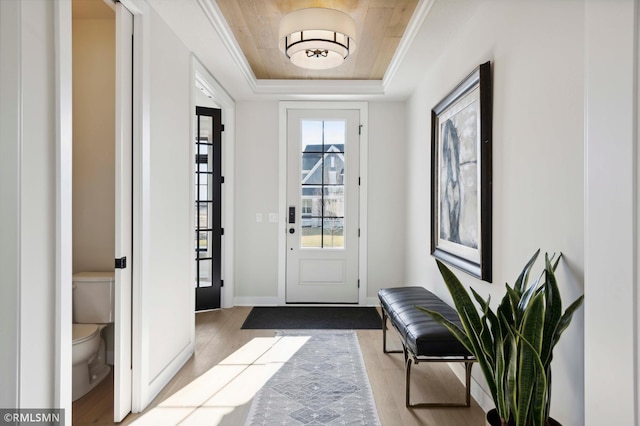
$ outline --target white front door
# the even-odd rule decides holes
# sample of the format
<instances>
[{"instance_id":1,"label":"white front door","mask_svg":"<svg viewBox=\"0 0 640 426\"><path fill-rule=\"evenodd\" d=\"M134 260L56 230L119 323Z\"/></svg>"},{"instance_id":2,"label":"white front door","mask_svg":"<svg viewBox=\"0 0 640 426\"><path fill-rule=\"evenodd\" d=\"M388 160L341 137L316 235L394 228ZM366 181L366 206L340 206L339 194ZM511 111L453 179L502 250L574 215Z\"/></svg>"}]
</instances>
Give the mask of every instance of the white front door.
<instances>
[{"instance_id":1,"label":"white front door","mask_svg":"<svg viewBox=\"0 0 640 426\"><path fill-rule=\"evenodd\" d=\"M287 110L287 209L286 303L358 303L359 211L359 110Z\"/></svg>"},{"instance_id":2,"label":"white front door","mask_svg":"<svg viewBox=\"0 0 640 426\"><path fill-rule=\"evenodd\" d=\"M126 259L126 265L122 262L119 268L115 269L115 294L114 403L114 422L120 422L132 409L132 364L131 360L132 346L131 338L132 316L132 176L132 85L133 77L132 72L133 50L132 42L133 30L133 16L119 1L116 5L116 152L115 226L116 230L115 243L115 259Z\"/></svg>"}]
</instances>

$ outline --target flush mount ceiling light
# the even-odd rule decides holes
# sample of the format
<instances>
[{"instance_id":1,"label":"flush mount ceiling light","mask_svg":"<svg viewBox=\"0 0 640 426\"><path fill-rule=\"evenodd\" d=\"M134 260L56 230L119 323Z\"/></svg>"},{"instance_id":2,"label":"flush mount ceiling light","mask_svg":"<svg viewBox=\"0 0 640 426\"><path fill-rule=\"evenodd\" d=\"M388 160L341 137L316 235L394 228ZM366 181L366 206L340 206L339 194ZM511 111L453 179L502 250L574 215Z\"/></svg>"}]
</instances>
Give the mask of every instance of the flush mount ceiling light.
<instances>
[{"instance_id":1,"label":"flush mount ceiling light","mask_svg":"<svg viewBox=\"0 0 640 426\"><path fill-rule=\"evenodd\" d=\"M290 60L296 66L314 70L329 69L339 66L356 48L355 37L356 29L354 20L348 15L337 10L322 8L308 8L294 11L283 17L280 23L279 40L279 48Z\"/></svg>"}]
</instances>

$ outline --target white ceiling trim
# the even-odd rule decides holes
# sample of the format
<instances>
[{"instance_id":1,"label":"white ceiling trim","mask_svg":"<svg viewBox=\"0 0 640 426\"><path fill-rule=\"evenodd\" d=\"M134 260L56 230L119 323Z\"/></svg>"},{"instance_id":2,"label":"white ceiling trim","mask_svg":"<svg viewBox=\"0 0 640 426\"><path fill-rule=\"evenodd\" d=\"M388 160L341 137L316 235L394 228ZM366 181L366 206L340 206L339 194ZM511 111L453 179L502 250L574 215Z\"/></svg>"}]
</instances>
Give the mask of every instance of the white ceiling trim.
<instances>
[{"instance_id":1,"label":"white ceiling trim","mask_svg":"<svg viewBox=\"0 0 640 426\"><path fill-rule=\"evenodd\" d=\"M397 49L383 77L382 86L386 89L392 81L402 62L408 52L416 37L432 8L436 0L419 0L415 10L407 26Z\"/></svg>"},{"instance_id":2,"label":"white ceiling trim","mask_svg":"<svg viewBox=\"0 0 640 426\"><path fill-rule=\"evenodd\" d=\"M245 56L236 40L221 11L215 0L198 0L198 3L215 30L221 38L223 43L231 55L234 61L247 81L253 91L255 92L256 84L257 80Z\"/></svg>"},{"instance_id":3,"label":"white ceiling trim","mask_svg":"<svg viewBox=\"0 0 640 426\"><path fill-rule=\"evenodd\" d=\"M275 80L261 79L256 81L254 89L254 93L259 94L319 95L331 94L346 95L380 95L384 94L384 89L382 84L382 80Z\"/></svg>"},{"instance_id":4,"label":"white ceiling trim","mask_svg":"<svg viewBox=\"0 0 640 426\"><path fill-rule=\"evenodd\" d=\"M396 52L382 80L281 80L257 79L215 0L197 0L210 23L218 34L247 83L254 94L305 95L384 95L387 89L431 9L436 0L419 0L414 13L407 27Z\"/></svg>"}]
</instances>

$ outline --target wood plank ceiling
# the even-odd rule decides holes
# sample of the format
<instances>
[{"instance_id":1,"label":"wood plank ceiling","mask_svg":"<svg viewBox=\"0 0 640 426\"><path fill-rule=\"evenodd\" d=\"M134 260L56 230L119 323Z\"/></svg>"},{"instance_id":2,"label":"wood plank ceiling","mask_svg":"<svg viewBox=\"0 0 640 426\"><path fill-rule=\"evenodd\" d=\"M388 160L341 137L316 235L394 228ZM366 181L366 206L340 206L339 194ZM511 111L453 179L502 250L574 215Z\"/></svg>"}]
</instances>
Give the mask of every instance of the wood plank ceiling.
<instances>
[{"instance_id":1,"label":"wood plank ceiling","mask_svg":"<svg viewBox=\"0 0 640 426\"><path fill-rule=\"evenodd\" d=\"M381 80L390 63L419 0L220 0L216 1L257 79L333 79L356 80ZM349 14L355 21L357 29L356 37L357 49L341 66L328 70L305 70L292 65L278 47L279 22L282 17L292 11L310 7L322 7L336 9Z\"/></svg>"}]
</instances>

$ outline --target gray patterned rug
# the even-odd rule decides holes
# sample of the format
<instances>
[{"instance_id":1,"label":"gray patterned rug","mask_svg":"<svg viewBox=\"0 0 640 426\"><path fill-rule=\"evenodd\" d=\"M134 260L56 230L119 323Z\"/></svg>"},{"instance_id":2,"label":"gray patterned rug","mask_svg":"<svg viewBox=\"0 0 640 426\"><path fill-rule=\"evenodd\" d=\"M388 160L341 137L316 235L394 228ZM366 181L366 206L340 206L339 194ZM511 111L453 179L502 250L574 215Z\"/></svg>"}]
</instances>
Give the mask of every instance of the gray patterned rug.
<instances>
[{"instance_id":1,"label":"gray patterned rug","mask_svg":"<svg viewBox=\"0 0 640 426\"><path fill-rule=\"evenodd\" d=\"M283 335L310 335L310 339L297 351L254 397L246 425L368 425L374 426L380 424L358 341L355 331L319 330L278 332Z\"/></svg>"}]
</instances>

